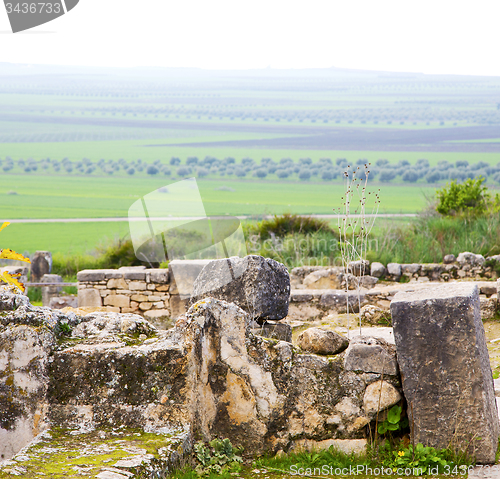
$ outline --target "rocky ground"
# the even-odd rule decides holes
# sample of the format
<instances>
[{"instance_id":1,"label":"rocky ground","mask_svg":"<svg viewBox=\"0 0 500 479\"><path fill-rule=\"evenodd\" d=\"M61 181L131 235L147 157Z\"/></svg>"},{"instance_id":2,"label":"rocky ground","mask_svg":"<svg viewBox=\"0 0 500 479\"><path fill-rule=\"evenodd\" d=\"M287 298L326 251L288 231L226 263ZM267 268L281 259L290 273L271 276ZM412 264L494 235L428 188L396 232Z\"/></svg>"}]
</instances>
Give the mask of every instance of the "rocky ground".
<instances>
[{"instance_id":1,"label":"rocky ground","mask_svg":"<svg viewBox=\"0 0 500 479\"><path fill-rule=\"evenodd\" d=\"M34 443L16 455L14 459L3 463L0 469L0 479L15 476L29 478L49 478L94 477L100 479L122 479L132 477L153 477L148 471L168 468L182 457L186 450L187 431L177 430L147 432L117 427L113 429L93 431L52 429L40 435ZM394 338L386 308L367 304L360 313L347 314L334 312L314 318L300 319L296 317L288 317L281 321L290 325L292 329L292 340L295 346L299 344L299 335L306 330L314 327L336 332L350 339L360 336L372 336L382 338L394 345ZM484 323L491 366L495 377L500 371L500 320L494 319L484 319ZM262 478L293 477L283 472L260 468L248 468L241 474L234 474L235 479L239 477L250 478ZM500 478L500 468L490 467L475 470L470 477ZM387 292L389 300L397 291L413 287L403 284L378 286L382 293ZM497 405L500 398L500 378L495 383L495 392L497 396ZM48 464L58 464L57 469L48 468ZM416 288L432 286L427 283Z\"/></svg>"}]
</instances>

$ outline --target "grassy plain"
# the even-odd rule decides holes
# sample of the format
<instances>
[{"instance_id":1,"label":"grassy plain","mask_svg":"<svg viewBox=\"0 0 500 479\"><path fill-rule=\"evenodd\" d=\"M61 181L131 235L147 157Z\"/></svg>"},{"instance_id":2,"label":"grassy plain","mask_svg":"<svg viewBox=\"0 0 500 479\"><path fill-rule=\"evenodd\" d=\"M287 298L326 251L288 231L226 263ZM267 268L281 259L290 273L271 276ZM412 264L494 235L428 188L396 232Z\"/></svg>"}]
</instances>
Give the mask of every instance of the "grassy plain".
<instances>
[{"instance_id":1,"label":"grassy plain","mask_svg":"<svg viewBox=\"0 0 500 479\"><path fill-rule=\"evenodd\" d=\"M171 145L167 143L179 143L179 139L166 140L156 139L146 141L142 140L80 141L54 142L0 143L0 157L9 156L16 158L31 158L38 160L48 157L60 160L66 157L73 161L80 160L85 157L97 162L101 158L117 160L122 158L128 161L140 159L149 163L158 159L167 164L171 157L179 157L184 162L187 157L194 156L201 158L211 156L222 159L231 155L238 163L244 158L249 157L258 161L262 158L271 158L275 161L285 158L290 158L297 162L300 158L308 157L315 161L325 157L334 160L338 158L346 158L350 163L362 158L374 162L379 159L384 158L395 164L401 160L407 160L412 164L422 158L427 159L431 165L436 165L439 161L446 160L453 163L459 160L466 160L472 163L483 161L495 166L500 160L500 154L487 152L441 152L393 151L337 150L248 148L213 146L187 146ZM232 137L227 135L219 134L215 136L204 136L196 139L200 142L214 142ZM232 138L241 138L241 136L233 135Z\"/></svg>"},{"instance_id":2,"label":"grassy plain","mask_svg":"<svg viewBox=\"0 0 500 479\"><path fill-rule=\"evenodd\" d=\"M96 218L127 217L129 208L136 199L173 182L164 177L97 177L4 175L9 180L0 187L0 194L2 206L1 219L86 218ZM341 198L345 191L342 183L286 182L247 180L202 180L197 180L207 215L262 215L289 212L299 214L333 214L335 210L341 206ZM432 195L434 188L421 185L410 186L386 185L374 182L367 188L371 191L381 190L381 213L415 213L425 205L425 196ZM226 191L219 188L230 188L235 191ZM18 194L7 194L13 190Z\"/></svg>"},{"instance_id":3,"label":"grassy plain","mask_svg":"<svg viewBox=\"0 0 500 479\"><path fill-rule=\"evenodd\" d=\"M171 157L179 157L183 164L189 156L243 159L248 156L259 162L262 158L298 160L307 156L315 162L322 158L346 158L351 164L362 158L374 162L382 157L394 164L403 159L413 163L424 157L432 166L443 160L453 163L462 159L474 164L480 160L494 166L500 161L500 150L497 145L500 114L490 100L500 94L500 79L388 74L336 70L288 72L270 71L243 73L148 69L143 71L33 66L28 73L20 66L0 63L0 161L10 156L17 165L11 172L0 171L0 219L87 218L126 217L129 206L140 197L172 181L166 176L126 175L122 170L109 177L98 170L90 175L78 176L78 172L48 174L40 170L24 174L16 162L27 158L77 161L88 158L95 163L101 159L168 163ZM226 214L254 216L288 212L300 214L329 214L340 205L344 190L341 182L278 180L268 177L260 181L250 177L241 180L226 177L198 181L207 214ZM128 232L127 221L115 222L13 224L0 234L1 245L21 251L48 249L55 252L86 251L105 241L123 237ZM421 181L406 185L370 183L373 189L381 189L381 213L414 213L423 208L435 188ZM219 187L227 187L235 191L221 191Z\"/></svg>"}]
</instances>

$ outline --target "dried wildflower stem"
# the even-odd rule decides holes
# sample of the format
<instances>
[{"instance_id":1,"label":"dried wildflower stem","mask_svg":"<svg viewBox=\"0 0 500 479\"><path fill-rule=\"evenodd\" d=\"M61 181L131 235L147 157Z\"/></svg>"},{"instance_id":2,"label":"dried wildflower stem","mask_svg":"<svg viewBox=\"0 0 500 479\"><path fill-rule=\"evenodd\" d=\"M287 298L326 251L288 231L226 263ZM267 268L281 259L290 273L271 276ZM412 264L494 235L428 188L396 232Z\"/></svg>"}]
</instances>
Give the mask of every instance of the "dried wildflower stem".
<instances>
[{"instance_id":1,"label":"dried wildflower stem","mask_svg":"<svg viewBox=\"0 0 500 479\"><path fill-rule=\"evenodd\" d=\"M361 335L361 293L360 288L364 274L364 266L363 262L366 258L368 247L368 237L373 227L380 203L379 193L367 192L367 185L370 172L369 163L364 165L364 169L360 171L360 167L355 168L348 166L344 173L345 189L345 196L341 198L342 206L338 212L338 225L341 257L344 270L348 323L348 338L350 329L349 284L354 280L357 294L360 333ZM371 215L366 218L367 197L372 197L372 208ZM349 265L355 261L360 261L359 271L350 271Z\"/></svg>"}]
</instances>

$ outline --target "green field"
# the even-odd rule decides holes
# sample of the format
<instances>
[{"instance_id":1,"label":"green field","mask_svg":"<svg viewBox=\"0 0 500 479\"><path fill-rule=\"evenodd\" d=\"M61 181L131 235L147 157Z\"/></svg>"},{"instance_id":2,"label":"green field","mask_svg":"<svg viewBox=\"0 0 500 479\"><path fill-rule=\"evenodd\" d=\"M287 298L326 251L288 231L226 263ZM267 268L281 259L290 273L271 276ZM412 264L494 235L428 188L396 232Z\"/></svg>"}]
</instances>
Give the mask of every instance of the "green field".
<instances>
[{"instance_id":1,"label":"green field","mask_svg":"<svg viewBox=\"0 0 500 479\"><path fill-rule=\"evenodd\" d=\"M47 176L27 177L20 175L10 175L8 183L0 188L0 196L2 200L2 214L0 219L61 218L96 218L127 217L129 208L136 199L170 183L166 178L100 177L96 178L82 177ZM331 214L341 206L341 198L344 194L344 187L342 183L330 184L309 182L305 183L280 182L249 180L203 180L197 180L206 213L210 215L263 215L289 212L299 214ZM425 204L425 196L432 195L434 188L419 185L413 186L382 185L375 182L369 186L368 191L380 191L382 201L380 213L413 213L419 211ZM233 189L235 191L220 191L220 187ZM6 194L13 190L18 194Z\"/></svg>"},{"instance_id":2,"label":"green field","mask_svg":"<svg viewBox=\"0 0 500 479\"><path fill-rule=\"evenodd\" d=\"M442 168L442 162L467 161L469 175L477 162L484 162L478 173L488 177L488 186L497 187L500 183L500 145L498 139L500 108L491 98L500 98L500 79L495 77L474 77L344 71L338 69L234 73L167 69L123 70L34 66L28 74L21 66L0 63L0 220L23 219L126 218L129 207L140 197L182 178L177 165L170 167L171 157L179 158L183 167L189 157L198 157L201 163L188 174L196 176L207 215L243 215L255 218L275 213L330 214L341 206L344 187L338 170L335 179L326 180L319 173L301 182L298 170L280 181L276 172L260 179L255 176L265 157L277 163L288 157L298 166L300 159L310 158L314 164L327 157L337 171L336 159L345 159L352 165L362 159L374 163L385 158L399 174L387 184L370 178L370 189L381 190L380 213L415 213L425 207L436 186L445 184L450 175L433 180L424 176ZM84 252L128 234L127 220L117 222L57 223L15 223L1 233L1 246L29 252L46 248L54 252ZM235 158L235 166L243 167L242 159L255 160L245 178L213 169L202 179L198 168L205 157L216 158L219 165L228 157ZM403 173L425 158L430 164L415 181L403 180ZM146 174L147 166L162 166L158 174ZM67 157L72 172L60 166ZM91 167L89 172L80 171L79 162ZM403 159L411 164L397 167ZM125 172L131 168L137 169L132 175ZM137 168L139 158L144 169Z\"/></svg>"},{"instance_id":3,"label":"green field","mask_svg":"<svg viewBox=\"0 0 500 479\"><path fill-rule=\"evenodd\" d=\"M414 164L419 158L426 158L431 165L436 165L439 161L446 160L453 163L459 160L465 160L471 162L483 161L495 166L500 160L500 153L478 152L438 152L396 151L342 150L325 150L305 149L307 150L223 147L170 146L166 143L178 143L179 139L174 140L148 140L147 145L162 145L157 147L145 146L145 141L132 140L114 141L84 141L29 143L1 143L2 156L10 156L14 158L31 158L38 160L48 157L59 160L67 157L73 161L88 158L93 161L97 161L102 158L116 160L122 158L128 161L140 159L149 163L158 159L167 164L171 157L179 157L183 162L190 156L202 157L211 156L222 159L229 156L233 157L239 162L243 158L249 157L259 161L263 158L271 158L277 162L282 158L290 158L296 162L301 158L308 157L315 161L327 156L333 160L337 158L345 158L350 162L354 162L361 158L374 162L381 158L387 159L392 163L396 163L401 160L407 160ZM220 136L199 138L204 141L220 141Z\"/></svg>"}]
</instances>

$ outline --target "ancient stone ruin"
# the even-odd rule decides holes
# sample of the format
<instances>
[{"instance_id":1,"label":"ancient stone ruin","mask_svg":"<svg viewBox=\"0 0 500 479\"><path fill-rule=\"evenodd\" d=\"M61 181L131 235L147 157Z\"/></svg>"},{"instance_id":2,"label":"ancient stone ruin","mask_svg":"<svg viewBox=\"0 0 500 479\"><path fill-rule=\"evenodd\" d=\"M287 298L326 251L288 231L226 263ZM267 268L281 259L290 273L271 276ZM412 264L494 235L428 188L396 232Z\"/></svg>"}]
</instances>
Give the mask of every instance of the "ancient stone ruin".
<instances>
[{"instance_id":1,"label":"ancient stone ruin","mask_svg":"<svg viewBox=\"0 0 500 479\"><path fill-rule=\"evenodd\" d=\"M290 292L290 280L286 268L272 260L253 256L225 261L236 282L213 283L214 272L226 266L217 261L203 264L195 278L184 286L176 276L176 293L172 293L171 270L127 269L80 273L81 293L96 297L96 306L59 311L31 306L27 298L4 289L0 294L0 456L0 477L45 475L44 466L57 464L69 478L73 474L104 479L128 477L139 472L153 474L181 464L190 453L194 439L229 438L234 445L243 446L247 455L335 446L344 451L363 451L378 418L395 404L409 405L413 439L442 447L437 439L442 421L455 420L454 429L444 429L443 441L454 438L458 447L473 445L472 452L484 463L492 462L499 434L492 381L480 316L479 288L472 282L464 286L451 285L391 294L396 345L377 337L358 335L347 337L320 327L306 329L292 342L290 317L294 294L315 296L326 310L341 311L350 292L300 289ZM193 299L179 297L188 312L178 312L173 328L151 322L145 317L130 311L103 311L105 298L126 296L129 306L135 301L142 312L164 309L167 300L187 289L196 293ZM154 309L154 298L164 293L162 308ZM462 407L467 417L461 422L456 412ZM75 465L74 455L90 458ZM462 431L474 432L475 437L463 436ZM141 303L152 303L151 307L140 308Z\"/></svg>"},{"instance_id":2,"label":"ancient stone ruin","mask_svg":"<svg viewBox=\"0 0 500 479\"><path fill-rule=\"evenodd\" d=\"M414 440L440 449L458 445L466 445L469 453L482 463L494 463L498 445L499 425L493 381L483 326L480 315L478 288L473 283L440 286L433 289L410 293L399 292L391 303L394 332L398 354L398 361L402 372L403 384Z\"/></svg>"}]
</instances>

